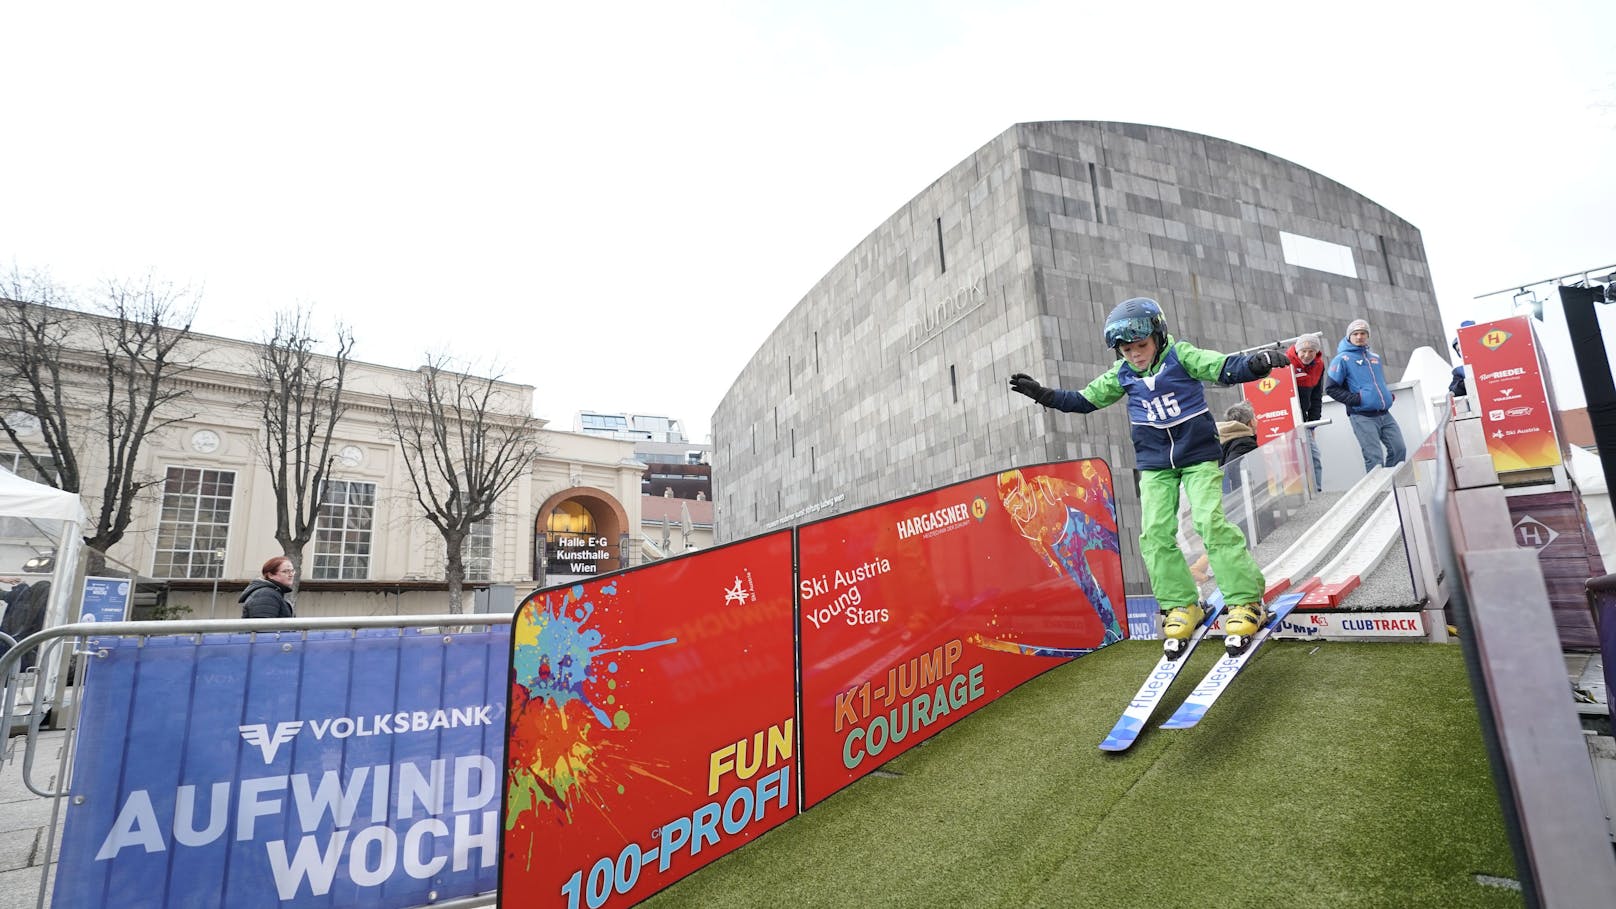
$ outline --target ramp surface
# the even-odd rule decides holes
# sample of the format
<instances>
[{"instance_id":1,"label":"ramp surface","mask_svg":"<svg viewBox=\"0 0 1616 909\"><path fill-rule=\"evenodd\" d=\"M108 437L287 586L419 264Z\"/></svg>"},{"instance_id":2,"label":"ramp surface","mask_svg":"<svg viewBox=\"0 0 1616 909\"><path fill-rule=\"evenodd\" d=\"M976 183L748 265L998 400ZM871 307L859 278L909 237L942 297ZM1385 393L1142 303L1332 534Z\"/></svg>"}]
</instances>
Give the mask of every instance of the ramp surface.
<instances>
[{"instance_id":1,"label":"ramp surface","mask_svg":"<svg viewBox=\"0 0 1616 909\"><path fill-rule=\"evenodd\" d=\"M648 901L647 906L1104 906L1125 909L1162 906L1393 906L1498 907L1521 905L1520 893L1479 883L1477 875L1508 881L1514 874L1459 647L1400 645L1277 641L1268 645L1207 721L1191 731L1149 730L1125 756L1108 755L1094 748L1155 658L1155 644L1121 643L1052 671L886 766L887 774L863 779L801 817ZM1224 844L1249 857L1238 873L1219 854ZM1202 648L1186 672L1205 672L1216 650ZM1169 710L1188 692L1169 694Z\"/></svg>"}]
</instances>

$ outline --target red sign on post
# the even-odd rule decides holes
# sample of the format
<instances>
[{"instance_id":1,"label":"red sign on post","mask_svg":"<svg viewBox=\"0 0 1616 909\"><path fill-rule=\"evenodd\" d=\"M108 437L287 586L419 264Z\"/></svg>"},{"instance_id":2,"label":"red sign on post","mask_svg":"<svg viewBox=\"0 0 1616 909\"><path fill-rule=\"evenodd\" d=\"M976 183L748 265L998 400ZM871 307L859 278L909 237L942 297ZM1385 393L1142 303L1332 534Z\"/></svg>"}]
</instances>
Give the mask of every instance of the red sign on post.
<instances>
[{"instance_id":1,"label":"red sign on post","mask_svg":"<svg viewBox=\"0 0 1616 909\"><path fill-rule=\"evenodd\" d=\"M1295 379L1292 368L1288 367L1272 370L1267 377L1241 385L1242 395L1252 407L1256 417L1256 437L1259 446L1278 436L1295 430L1301 424Z\"/></svg>"},{"instance_id":2,"label":"red sign on post","mask_svg":"<svg viewBox=\"0 0 1616 909\"><path fill-rule=\"evenodd\" d=\"M803 526L798 531L804 807L809 807L1017 685L1077 655L1125 637L1126 621L1113 491L1108 467L1100 460L1084 460L1011 470Z\"/></svg>"},{"instance_id":3,"label":"red sign on post","mask_svg":"<svg viewBox=\"0 0 1616 909\"><path fill-rule=\"evenodd\" d=\"M797 814L791 532L783 531L573 585L535 592L518 608L513 625L501 887L507 905L602 906L636 903Z\"/></svg>"},{"instance_id":4,"label":"red sign on post","mask_svg":"<svg viewBox=\"0 0 1616 909\"><path fill-rule=\"evenodd\" d=\"M1559 441L1555 432L1538 348L1529 317L1519 316L1459 328L1459 345L1474 376L1475 394L1490 454L1498 472L1549 467L1562 463Z\"/></svg>"}]
</instances>

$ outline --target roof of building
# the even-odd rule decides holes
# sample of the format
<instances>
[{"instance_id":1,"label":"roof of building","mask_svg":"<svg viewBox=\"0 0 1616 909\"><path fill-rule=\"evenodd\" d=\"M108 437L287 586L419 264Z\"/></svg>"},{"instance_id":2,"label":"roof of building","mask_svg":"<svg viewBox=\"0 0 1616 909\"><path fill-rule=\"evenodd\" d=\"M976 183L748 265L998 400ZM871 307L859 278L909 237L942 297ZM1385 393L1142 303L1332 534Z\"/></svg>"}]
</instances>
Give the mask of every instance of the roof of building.
<instances>
[{"instance_id":1,"label":"roof of building","mask_svg":"<svg viewBox=\"0 0 1616 909\"><path fill-rule=\"evenodd\" d=\"M688 507L692 524L712 526L713 522L713 502L709 500L696 500L647 495L642 497L641 516L641 524L661 524L668 521L676 523L682 521L681 504Z\"/></svg>"}]
</instances>

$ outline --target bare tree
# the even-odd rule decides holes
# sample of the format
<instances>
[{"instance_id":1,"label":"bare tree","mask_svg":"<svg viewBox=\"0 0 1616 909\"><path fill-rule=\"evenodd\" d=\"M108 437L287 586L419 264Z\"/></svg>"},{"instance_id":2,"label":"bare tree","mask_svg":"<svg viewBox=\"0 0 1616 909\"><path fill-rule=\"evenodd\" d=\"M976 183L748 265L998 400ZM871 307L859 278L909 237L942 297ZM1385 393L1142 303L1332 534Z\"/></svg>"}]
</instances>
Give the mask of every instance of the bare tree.
<instances>
[{"instance_id":1,"label":"bare tree","mask_svg":"<svg viewBox=\"0 0 1616 909\"><path fill-rule=\"evenodd\" d=\"M330 447L335 425L346 410L343 402L344 384L354 340L350 329L337 325L334 355L320 354L321 341L314 336L308 312L300 308L277 314L271 336L264 342L254 370L259 380L255 395L263 427L261 455L276 499L275 538L297 570L295 586L300 585L305 547L313 535L319 514L326 476L331 465Z\"/></svg>"},{"instance_id":2,"label":"bare tree","mask_svg":"<svg viewBox=\"0 0 1616 909\"><path fill-rule=\"evenodd\" d=\"M195 368L193 359L181 346L189 335L197 304L188 292L153 283L150 277L138 282L108 281L94 315L67 309L72 300L48 280L36 275L25 277L14 271L6 281L3 335L11 350L0 366L0 427L35 473L63 490L84 494L92 500L93 524L84 542L102 553L121 541L132 519L132 506L145 489L163 482L161 477L140 474L137 469L143 445L152 434L195 415L182 410L190 391L176 380ZM105 465L99 488L86 488L85 456L98 443L104 450ZM65 371L90 374L89 381L64 380ZM30 441L35 422L41 435L39 441Z\"/></svg>"},{"instance_id":3,"label":"bare tree","mask_svg":"<svg viewBox=\"0 0 1616 909\"><path fill-rule=\"evenodd\" d=\"M70 389L61 380L73 314L62 308L70 304L59 288L39 274L24 275L13 269L0 293L4 298L4 335L8 355L0 361L0 426L35 478L72 492L80 492L77 450L68 434ZM36 443L27 440L37 429L42 438Z\"/></svg>"},{"instance_id":4,"label":"bare tree","mask_svg":"<svg viewBox=\"0 0 1616 909\"><path fill-rule=\"evenodd\" d=\"M481 378L450 370L447 356L429 356L414 390L403 398L388 397L390 432L400 445L418 503L445 540L450 613L462 612L462 593L465 580L464 544L474 525L491 517L500 498L543 451L537 437L538 422L530 415L499 408L506 403L499 389L500 376Z\"/></svg>"}]
</instances>

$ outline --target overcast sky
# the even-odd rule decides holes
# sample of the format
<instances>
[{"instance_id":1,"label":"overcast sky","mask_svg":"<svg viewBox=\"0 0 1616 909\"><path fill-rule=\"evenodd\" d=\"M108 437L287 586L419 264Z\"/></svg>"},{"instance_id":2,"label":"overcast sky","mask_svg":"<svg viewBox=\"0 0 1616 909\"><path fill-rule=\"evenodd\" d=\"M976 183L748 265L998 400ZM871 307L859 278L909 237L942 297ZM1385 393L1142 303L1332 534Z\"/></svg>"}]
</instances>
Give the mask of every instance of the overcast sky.
<instances>
[{"instance_id":1,"label":"overcast sky","mask_svg":"<svg viewBox=\"0 0 1616 909\"><path fill-rule=\"evenodd\" d=\"M579 408L676 416L703 439L714 408L757 347L812 285L863 237L941 174L1017 121L1116 119L1200 132L1264 150L1340 181L1420 227L1446 324L1508 314L1510 295L1473 305L1474 295L1616 262L1616 2L1428 4L907 2L657 3L368 3L180 4L151 2L6 4L0 11L5 129L0 144L0 268L41 269L68 286L149 274L203 291L199 331L261 339L277 310L301 303L352 326L362 360L413 368L427 351L451 354L535 387L538 414L565 429Z\"/></svg>"}]
</instances>

